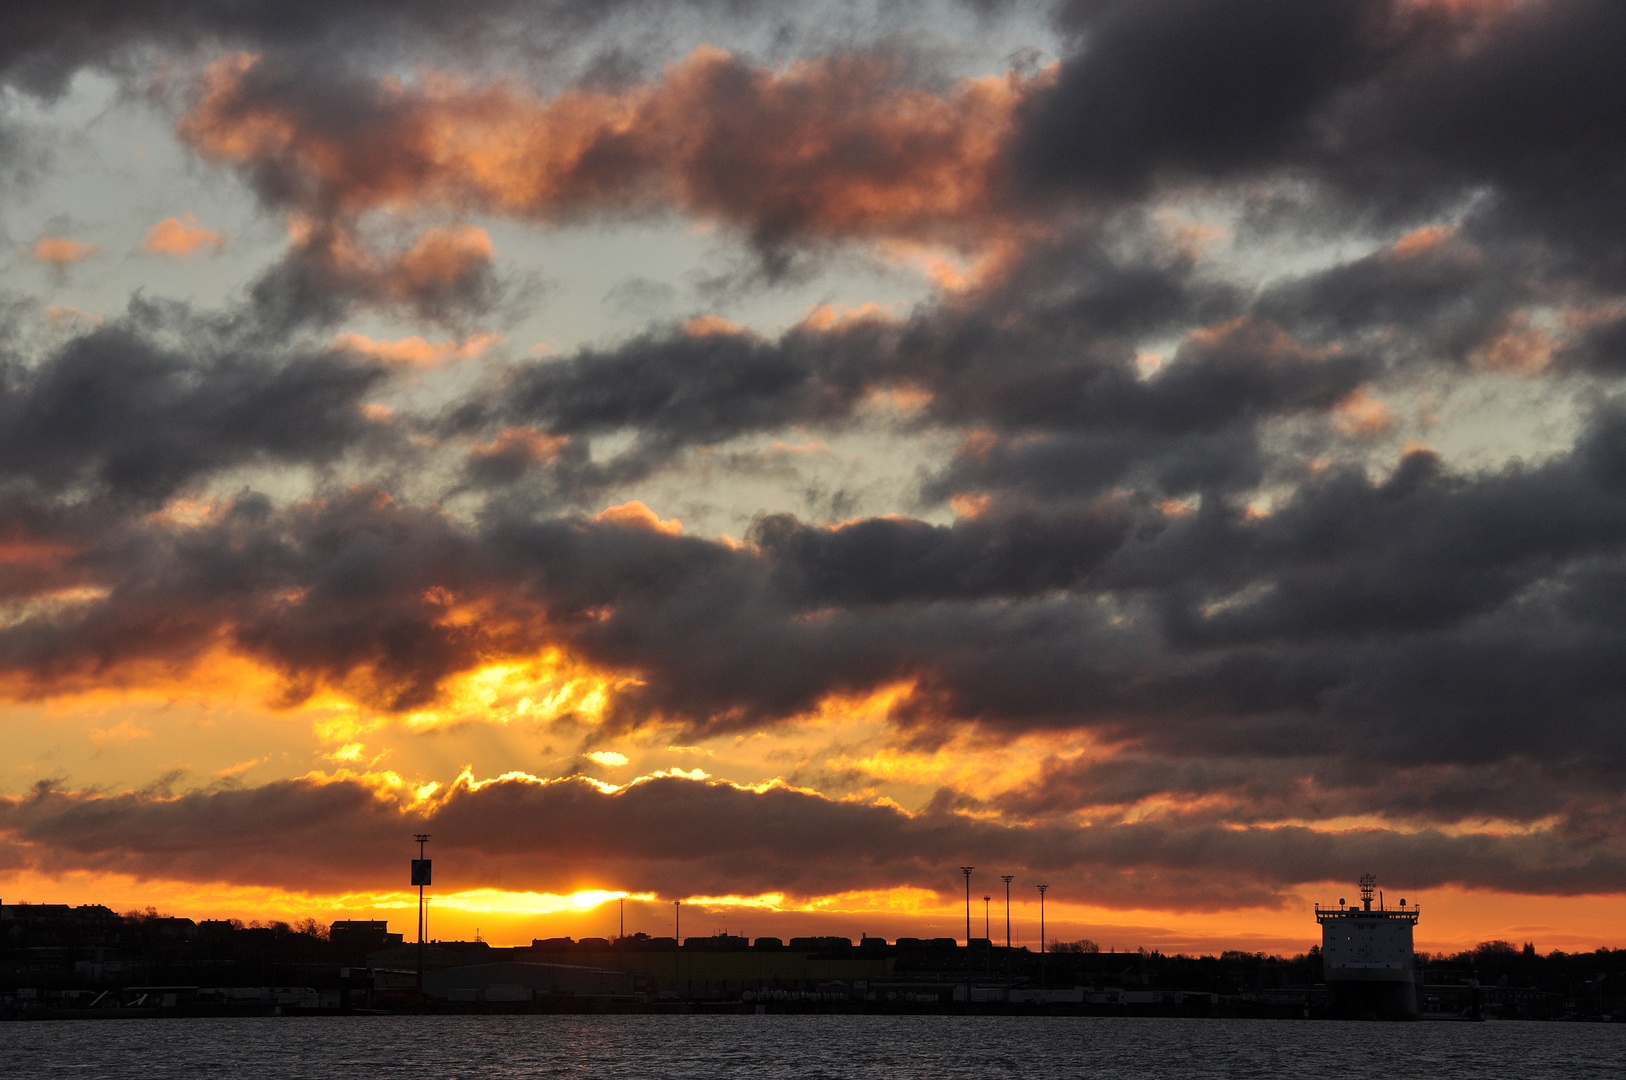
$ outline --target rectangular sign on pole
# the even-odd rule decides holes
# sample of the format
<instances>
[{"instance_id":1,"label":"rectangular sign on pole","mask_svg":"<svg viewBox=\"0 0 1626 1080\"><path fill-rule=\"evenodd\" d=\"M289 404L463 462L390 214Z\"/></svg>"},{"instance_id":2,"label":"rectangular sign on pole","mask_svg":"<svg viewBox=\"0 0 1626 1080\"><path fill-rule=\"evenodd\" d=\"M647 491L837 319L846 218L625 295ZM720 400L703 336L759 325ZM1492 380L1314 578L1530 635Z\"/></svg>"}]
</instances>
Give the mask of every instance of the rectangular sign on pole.
<instances>
[{"instance_id":1,"label":"rectangular sign on pole","mask_svg":"<svg viewBox=\"0 0 1626 1080\"><path fill-rule=\"evenodd\" d=\"M411 864L411 886L431 886L431 859L412 859Z\"/></svg>"}]
</instances>

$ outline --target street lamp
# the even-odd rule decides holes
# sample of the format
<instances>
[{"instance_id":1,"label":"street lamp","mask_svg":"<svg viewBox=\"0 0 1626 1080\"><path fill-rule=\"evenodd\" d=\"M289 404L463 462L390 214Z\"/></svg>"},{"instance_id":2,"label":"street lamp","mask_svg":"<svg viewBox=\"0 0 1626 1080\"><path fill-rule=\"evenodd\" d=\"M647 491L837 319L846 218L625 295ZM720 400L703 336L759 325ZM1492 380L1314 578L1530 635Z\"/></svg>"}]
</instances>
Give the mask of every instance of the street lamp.
<instances>
[{"instance_id":1,"label":"street lamp","mask_svg":"<svg viewBox=\"0 0 1626 1080\"><path fill-rule=\"evenodd\" d=\"M992 946L991 935L990 910L991 895L984 895L985 908L985 940L987 944L987 953L986 966L987 976L991 979Z\"/></svg>"},{"instance_id":2,"label":"street lamp","mask_svg":"<svg viewBox=\"0 0 1626 1080\"><path fill-rule=\"evenodd\" d=\"M425 935L424 888L432 883L432 861L425 857L424 847L431 834L414 834L414 840L420 844L419 858L411 861L411 883L417 886L419 891L417 950L417 986L420 998L423 992L423 983L425 959Z\"/></svg>"},{"instance_id":3,"label":"street lamp","mask_svg":"<svg viewBox=\"0 0 1626 1080\"><path fill-rule=\"evenodd\" d=\"M971 866L960 866L965 879L966 899L966 991L966 1003L969 1008L972 995L971 958L970 954L971 942L970 901L970 876L975 867Z\"/></svg>"},{"instance_id":4,"label":"street lamp","mask_svg":"<svg viewBox=\"0 0 1626 1080\"><path fill-rule=\"evenodd\" d=\"M1045 894L1049 887L1049 884L1037 884L1037 888L1039 892L1041 901L1041 933L1040 940L1041 962L1041 985L1046 987L1047 981L1045 934L1045 925L1044 906Z\"/></svg>"},{"instance_id":5,"label":"street lamp","mask_svg":"<svg viewBox=\"0 0 1626 1080\"><path fill-rule=\"evenodd\" d=\"M970 905L970 876L975 867L971 866L960 866L965 879L966 901L966 944L969 949L971 938Z\"/></svg>"},{"instance_id":6,"label":"street lamp","mask_svg":"<svg viewBox=\"0 0 1626 1080\"><path fill-rule=\"evenodd\" d=\"M1012 963L1011 952L1010 888L1014 875L1000 875L1005 887L1005 913L1007 948L1006 958L1007 962L1007 982L1011 980L1011 967Z\"/></svg>"}]
</instances>

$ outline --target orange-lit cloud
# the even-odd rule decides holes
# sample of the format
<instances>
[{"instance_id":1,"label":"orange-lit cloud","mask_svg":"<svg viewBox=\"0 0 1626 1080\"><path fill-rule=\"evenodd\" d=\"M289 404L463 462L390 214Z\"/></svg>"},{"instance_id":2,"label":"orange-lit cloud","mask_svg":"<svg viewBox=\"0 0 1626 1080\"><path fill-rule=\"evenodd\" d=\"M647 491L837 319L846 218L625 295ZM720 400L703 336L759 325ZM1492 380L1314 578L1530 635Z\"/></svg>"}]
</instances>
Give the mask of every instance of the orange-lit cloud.
<instances>
[{"instance_id":1,"label":"orange-lit cloud","mask_svg":"<svg viewBox=\"0 0 1626 1080\"><path fill-rule=\"evenodd\" d=\"M1438 249L1456 237L1457 229L1456 225L1434 225L1419 228L1406 234L1394 243L1390 249L1395 258L1403 260L1415 259Z\"/></svg>"},{"instance_id":2,"label":"orange-lit cloud","mask_svg":"<svg viewBox=\"0 0 1626 1080\"><path fill-rule=\"evenodd\" d=\"M66 238L41 236L34 245L31 253L38 260L60 268L85 260L95 255L102 249L97 245Z\"/></svg>"},{"instance_id":3,"label":"orange-lit cloud","mask_svg":"<svg viewBox=\"0 0 1626 1080\"><path fill-rule=\"evenodd\" d=\"M545 463L555 460L569 444L569 439L562 436L547 435L533 428L506 428L499 431L491 441L473 446L470 452L473 458L486 461L509 460L518 460L528 463Z\"/></svg>"},{"instance_id":4,"label":"orange-lit cloud","mask_svg":"<svg viewBox=\"0 0 1626 1080\"><path fill-rule=\"evenodd\" d=\"M219 251L224 245L225 233L210 230L200 225L191 211L187 211L180 219L170 217L150 227L142 246L143 252L183 259L201 249Z\"/></svg>"},{"instance_id":5,"label":"orange-lit cloud","mask_svg":"<svg viewBox=\"0 0 1626 1080\"><path fill-rule=\"evenodd\" d=\"M246 55L219 61L210 69L197 104L179 124L180 134L205 155L220 161L276 168L298 178L302 202L354 214L365 210L433 207L482 211L548 222L661 209L732 223L765 243L797 237L914 238L966 243L981 235L997 204L995 177L1014 108L1031 85L1015 77L964 80L941 95L908 86L895 63L857 55L798 61L782 71L751 67L721 50L702 48L667 69L662 80L616 93L576 89L543 101L511 82L474 86L445 74L431 74L415 87L388 80L370 89L372 117L364 134L339 135L304 113L260 59Z\"/></svg>"},{"instance_id":6,"label":"orange-lit cloud","mask_svg":"<svg viewBox=\"0 0 1626 1080\"><path fill-rule=\"evenodd\" d=\"M1363 387L1350 394L1333 409L1334 423L1339 430L1351 435L1372 436L1386 432L1394 424L1394 417L1388 407L1374 397Z\"/></svg>"},{"instance_id":7,"label":"orange-lit cloud","mask_svg":"<svg viewBox=\"0 0 1626 1080\"><path fill-rule=\"evenodd\" d=\"M688 319L682 325L683 332L693 337L706 337L719 334L739 334L749 332L742 324L715 314L709 314Z\"/></svg>"},{"instance_id":8,"label":"orange-lit cloud","mask_svg":"<svg viewBox=\"0 0 1626 1080\"><path fill-rule=\"evenodd\" d=\"M1471 358L1476 365L1491 370L1524 375L1538 374L1551 364L1557 347L1554 333L1532 321L1527 311L1512 312L1501 320L1491 337L1474 351Z\"/></svg>"},{"instance_id":9,"label":"orange-lit cloud","mask_svg":"<svg viewBox=\"0 0 1626 1080\"><path fill-rule=\"evenodd\" d=\"M147 739L152 737L152 732L135 724L128 720L122 720L111 728L105 729L92 729L90 733L91 739L100 747L110 744L117 745L129 742L136 739Z\"/></svg>"},{"instance_id":10,"label":"orange-lit cloud","mask_svg":"<svg viewBox=\"0 0 1626 1080\"><path fill-rule=\"evenodd\" d=\"M486 231L472 225L438 226L422 229L408 249L378 254L363 244L350 222L294 214L289 217L290 268L335 295L351 296L366 302L407 306L431 317L442 317L464 303L479 302L495 288L491 281L494 248Z\"/></svg>"},{"instance_id":11,"label":"orange-lit cloud","mask_svg":"<svg viewBox=\"0 0 1626 1080\"><path fill-rule=\"evenodd\" d=\"M82 324L99 324L105 321L105 316L68 305L49 303L45 310L46 320L49 325L70 327Z\"/></svg>"},{"instance_id":12,"label":"orange-lit cloud","mask_svg":"<svg viewBox=\"0 0 1626 1080\"><path fill-rule=\"evenodd\" d=\"M1490 833L1247 826L1191 829L1149 820L1082 824L1060 820L1010 824L930 808L911 814L881 802L838 800L778 783L748 787L687 776L674 769L614 786L575 776L550 781L517 771L481 781L466 771L448 785L413 782L392 773L341 773L180 793L72 791L47 783L25 796L0 798L0 847L12 872L57 875L101 873L272 890L295 880L312 895L371 894L383 905L398 883L400 837L418 830L434 834L441 888L485 909L525 906L524 894L575 899L546 906L591 905L595 894L634 893L746 908L813 910L852 907L924 913L953 901L955 864L1004 867L1028 881L1042 871L1059 889L1105 910L1196 914L1293 905L1304 886L1377 855L1408 866L1407 893L1417 900L1439 889L1494 888L1573 895L1605 893L1612 880L1613 856L1551 834L1500 836Z\"/></svg>"},{"instance_id":13,"label":"orange-lit cloud","mask_svg":"<svg viewBox=\"0 0 1626 1080\"><path fill-rule=\"evenodd\" d=\"M607 508L596 515L595 520L633 528L645 529L672 536L682 535L682 523L676 519L662 519L640 500L632 501Z\"/></svg>"},{"instance_id":14,"label":"orange-lit cloud","mask_svg":"<svg viewBox=\"0 0 1626 1080\"><path fill-rule=\"evenodd\" d=\"M502 340L499 334L476 334L461 342L448 341L431 343L419 335L396 340L375 340L358 333L348 332L334 336L334 345L340 348L398 365L414 367L428 367L448 359L464 359L477 357L492 345Z\"/></svg>"}]
</instances>

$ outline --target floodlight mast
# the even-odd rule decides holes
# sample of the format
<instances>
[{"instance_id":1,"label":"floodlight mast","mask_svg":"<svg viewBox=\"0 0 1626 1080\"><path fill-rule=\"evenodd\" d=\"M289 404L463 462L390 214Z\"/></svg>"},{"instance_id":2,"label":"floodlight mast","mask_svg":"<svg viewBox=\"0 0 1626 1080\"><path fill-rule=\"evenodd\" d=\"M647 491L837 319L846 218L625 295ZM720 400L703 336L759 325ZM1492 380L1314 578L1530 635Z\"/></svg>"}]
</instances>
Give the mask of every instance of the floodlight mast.
<instances>
[{"instance_id":1,"label":"floodlight mast","mask_svg":"<svg viewBox=\"0 0 1626 1080\"><path fill-rule=\"evenodd\" d=\"M418 864L413 867L413 875L419 891L418 904L417 965L417 988L421 999L424 987L425 947L424 876L418 867L425 862L425 845L431 834L414 834L414 839L420 846Z\"/></svg>"},{"instance_id":2,"label":"floodlight mast","mask_svg":"<svg viewBox=\"0 0 1626 1080\"><path fill-rule=\"evenodd\" d=\"M1007 974L1007 982L1011 980L1011 969L1012 965L1011 950L1010 887L1015 875L1000 875L1005 887L1005 912Z\"/></svg>"},{"instance_id":3,"label":"floodlight mast","mask_svg":"<svg viewBox=\"0 0 1626 1080\"><path fill-rule=\"evenodd\" d=\"M971 961L970 953L971 945L971 908L970 876L975 867L971 866L960 866L965 880L965 891L966 935L965 942L967 951L965 967L966 975L966 1001L968 1008L970 1003L972 994Z\"/></svg>"},{"instance_id":4,"label":"floodlight mast","mask_svg":"<svg viewBox=\"0 0 1626 1080\"><path fill-rule=\"evenodd\" d=\"M1050 886L1046 884L1038 884L1036 887L1039 892L1041 903L1041 932L1040 941L1041 963L1041 986L1047 986L1047 968L1045 938L1045 921L1044 908L1045 894Z\"/></svg>"},{"instance_id":5,"label":"floodlight mast","mask_svg":"<svg viewBox=\"0 0 1626 1080\"><path fill-rule=\"evenodd\" d=\"M965 879L966 943L968 948L970 947L971 937L970 895L970 876L975 867L971 866L960 866Z\"/></svg>"},{"instance_id":6,"label":"floodlight mast","mask_svg":"<svg viewBox=\"0 0 1626 1080\"><path fill-rule=\"evenodd\" d=\"M987 943L987 960L986 964L987 974L991 980L992 948L990 912L991 895L984 895L985 910L985 939Z\"/></svg>"}]
</instances>

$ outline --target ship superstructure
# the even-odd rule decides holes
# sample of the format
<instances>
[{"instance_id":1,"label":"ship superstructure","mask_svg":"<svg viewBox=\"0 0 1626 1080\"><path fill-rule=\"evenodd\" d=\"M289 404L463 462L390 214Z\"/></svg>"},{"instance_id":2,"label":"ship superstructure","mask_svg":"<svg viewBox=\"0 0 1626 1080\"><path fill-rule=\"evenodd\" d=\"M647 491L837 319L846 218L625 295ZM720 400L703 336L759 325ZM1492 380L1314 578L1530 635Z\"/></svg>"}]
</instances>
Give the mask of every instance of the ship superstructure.
<instances>
[{"instance_id":1,"label":"ship superstructure","mask_svg":"<svg viewBox=\"0 0 1626 1080\"><path fill-rule=\"evenodd\" d=\"M1376 887L1376 876L1367 873L1360 878L1361 906L1352 908L1340 897L1338 908L1315 907L1316 919L1323 929L1322 956L1330 1008L1339 1015L1415 1016L1419 1012L1413 933L1421 910L1401 898L1398 909L1388 909Z\"/></svg>"}]
</instances>

